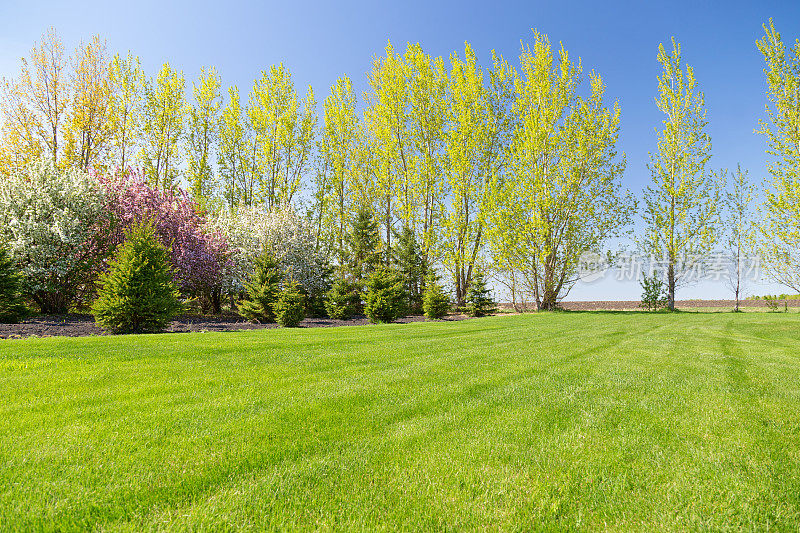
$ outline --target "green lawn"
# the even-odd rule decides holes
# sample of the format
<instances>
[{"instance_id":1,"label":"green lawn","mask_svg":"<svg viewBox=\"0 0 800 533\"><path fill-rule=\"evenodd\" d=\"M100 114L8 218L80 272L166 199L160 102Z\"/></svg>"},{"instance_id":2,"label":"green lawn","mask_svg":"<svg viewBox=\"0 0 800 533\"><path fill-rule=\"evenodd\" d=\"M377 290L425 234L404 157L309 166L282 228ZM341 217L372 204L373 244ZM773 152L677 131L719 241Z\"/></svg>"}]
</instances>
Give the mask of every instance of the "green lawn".
<instances>
[{"instance_id":1,"label":"green lawn","mask_svg":"<svg viewBox=\"0 0 800 533\"><path fill-rule=\"evenodd\" d=\"M637 313L564 313L498 317L461 322L251 332L0 341L0 529L212 530L241 528L396 529L758 529L797 530L800 525L800 314L655 314Z\"/></svg>"}]
</instances>

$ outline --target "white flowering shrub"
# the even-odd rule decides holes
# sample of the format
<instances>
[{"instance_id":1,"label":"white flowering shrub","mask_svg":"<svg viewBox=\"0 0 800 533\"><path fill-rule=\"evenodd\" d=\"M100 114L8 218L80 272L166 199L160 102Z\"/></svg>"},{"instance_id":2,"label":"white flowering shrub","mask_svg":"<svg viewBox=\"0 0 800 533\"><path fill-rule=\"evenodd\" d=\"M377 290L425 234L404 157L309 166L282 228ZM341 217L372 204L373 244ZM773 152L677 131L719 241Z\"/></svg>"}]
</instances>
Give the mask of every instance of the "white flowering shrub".
<instances>
[{"instance_id":1,"label":"white flowering shrub","mask_svg":"<svg viewBox=\"0 0 800 533\"><path fill-rule=\"evenodd\" d=\"M81 287L86 285L102 256L100 244L93 229L104 214L105 194L97 179L79 170L74 169L58 170L48 161L41 161L12 174L7 179L0 179L0 243L7 247L13 260L17 263L23 275L23 291L36 302L44 313L65 313Z\"/></svg>"},{"instance_id":2,"label":"white flowering shrub","mask_svg":"<svg viewBox=\"0 0 800 533\"><path fill-rule=\"evenodd\" d=\"M227 293L238 294L244 292L244 285L255 268L255 259L265 250L273 254L281 270L287 277L291 276L309 293L321 293L327 290L327 259L317 248L313 229L306 219L301 217L290 207L269 211L256 207L242 207L235 211L222 211L209 221L211 231L219 232L226 240L231 254L229 265L224 276L224 286Z\"/></svg>"}]
</instances>

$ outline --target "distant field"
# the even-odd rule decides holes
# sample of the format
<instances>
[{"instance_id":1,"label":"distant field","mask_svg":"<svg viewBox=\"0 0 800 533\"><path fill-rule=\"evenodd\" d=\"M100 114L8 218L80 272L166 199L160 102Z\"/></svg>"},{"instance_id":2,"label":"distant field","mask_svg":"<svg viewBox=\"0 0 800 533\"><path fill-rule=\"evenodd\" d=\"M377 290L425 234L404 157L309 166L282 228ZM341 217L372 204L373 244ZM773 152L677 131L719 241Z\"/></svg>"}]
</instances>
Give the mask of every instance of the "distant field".
<instances>
[{"instance_id":1,"label":"distant field","mask_svg":"<svg viewBox=\"0 0 800 533\"><path fill-rule=\"evenodd\" d=\"M800 313L701 313L662 314L604 312L532 314L453 322L315 329L13 340L0 343L0 530L300 529L513 530L584 528L623 530L768 529L798 531L800 516Z\"/></svg>"},{"instance_id":2,"label":"distant field","mask_svg":"<svg viewBox=\"0 0 800 533\"><path fill-rule=\"evenodd\" d=\"M640 310L640 301L571 301L560 303L563 308L569 310ZM694 300L676 300L676 308L683 310L728 311L734 309L736 303L732 300ZM769 309L764 300L740 300L740 308L746 311L765 311ZM786 300L789 310L796 312L800 309L800 300L790 300ZM502 303L501 308L508 310L513 306L509 303ZM784 310L784 300L780 300L779 305L780 310ZM536 308L533 304L530 309Z\"/></svg>"}]
</instances>

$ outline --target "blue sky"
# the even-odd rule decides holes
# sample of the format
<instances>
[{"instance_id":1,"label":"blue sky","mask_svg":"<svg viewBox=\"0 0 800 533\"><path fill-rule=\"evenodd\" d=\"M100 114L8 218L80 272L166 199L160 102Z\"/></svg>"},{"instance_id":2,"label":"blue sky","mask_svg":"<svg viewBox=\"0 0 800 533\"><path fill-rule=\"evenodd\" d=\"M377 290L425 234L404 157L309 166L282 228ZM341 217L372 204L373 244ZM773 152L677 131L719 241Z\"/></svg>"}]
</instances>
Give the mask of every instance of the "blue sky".
<instances>
[{"instance_id":1,"label":"blue sky","mask_svg":"<svg viewBox=\"0 0 800 533\"><path fill-rule=\"evenodd\" d=\"M675 36L683 46L684 59L692 65L706 97L714 155L710 164L715 167L734 168L740 162L757 182L765 177L766 160L764 139L753 133L759 118L764 117L765 87L762 58L753 43L763 34L762 26L771 16L785 40L800 37L800 1L675 1L671 2L555 1L497 2L466 0L459 2L414 1L392 2L262 2L144 1L124 3L104 2L47 2L7 0L0 4L0 75L13 75L18 69L20 59L48 26L54 26L69 47L98 33L107 39L109 50L136 53L151 74L164 60L183 70L189 80L197 76L202 65L216 65L226 84L237 84L245 94L261 70L282 60L291 70L298 86L312 85L320 102L338 76L347 72L362 91L372 56L381 53L388 39L401 48L407 42L420 42L427 53L446 56L469 41L485 64L493 49L513 61L519 54L520 42L531 43L532 27L548 35L553 42L561 41L573 56L581 56L585 70L593 69L604 77L608 97L619 101L623 112L621 147L628 157L625 185L638 195L650 179L645 166L655 142L654 129L661 119L654 103L659 66L656 60L657 46ZM576 286L571 299L629 299L639 297L639 284L604 281ZM678 293L680 297L726 297L727 291L722 283L705 283ZM779 286L752 287L754 292L776 291Z\"/></svg>"}]
</instances>

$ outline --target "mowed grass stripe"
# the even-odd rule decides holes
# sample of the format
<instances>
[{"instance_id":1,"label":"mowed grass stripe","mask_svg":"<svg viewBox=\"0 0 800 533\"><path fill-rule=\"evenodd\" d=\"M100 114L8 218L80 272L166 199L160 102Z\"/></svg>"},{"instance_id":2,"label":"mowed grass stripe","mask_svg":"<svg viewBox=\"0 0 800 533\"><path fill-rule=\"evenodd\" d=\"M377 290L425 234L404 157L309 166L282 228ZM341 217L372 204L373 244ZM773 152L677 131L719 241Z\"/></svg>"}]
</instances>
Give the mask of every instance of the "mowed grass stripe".
<instances>
[{"instance_id":1,"label":"mowed grass stripe","mask_svg":"<svg viewBox=\"0 0 800 533\"><path fill-rule=\"evenodd\" d=\"M324 329L11 341L0 344L0 529L110 529L114 530L259 528L480 529L584 528L639 529L756 528L797 529L800 519L800 316L777 314L735 314L562 313L488 318L457 323L429 323Z\"/></svg>"}]
</instances>

